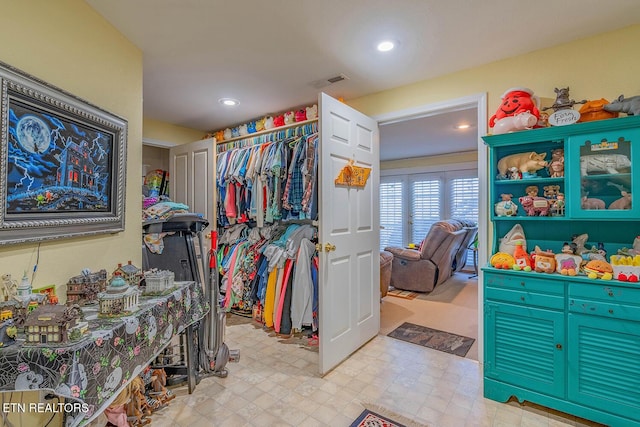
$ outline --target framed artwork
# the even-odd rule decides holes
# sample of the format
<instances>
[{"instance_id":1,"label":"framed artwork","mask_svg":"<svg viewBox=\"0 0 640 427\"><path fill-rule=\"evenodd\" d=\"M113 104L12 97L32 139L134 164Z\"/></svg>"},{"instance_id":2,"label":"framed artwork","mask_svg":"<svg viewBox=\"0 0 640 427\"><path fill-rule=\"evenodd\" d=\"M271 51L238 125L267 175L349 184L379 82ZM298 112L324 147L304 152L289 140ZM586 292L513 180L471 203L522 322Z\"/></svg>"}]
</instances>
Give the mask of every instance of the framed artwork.
<instances>
[{"instance_id":1,"label":"framed artwork","mask_svg":"<svg viewBox=\"0 0 640 427\"><path fill-rule=\"evenodd\" d=\"M8 65L0 63L2 143L0 150L0 245L119 232L124 230L124 213L127 121Z\"/></svg>"}]
</instances>

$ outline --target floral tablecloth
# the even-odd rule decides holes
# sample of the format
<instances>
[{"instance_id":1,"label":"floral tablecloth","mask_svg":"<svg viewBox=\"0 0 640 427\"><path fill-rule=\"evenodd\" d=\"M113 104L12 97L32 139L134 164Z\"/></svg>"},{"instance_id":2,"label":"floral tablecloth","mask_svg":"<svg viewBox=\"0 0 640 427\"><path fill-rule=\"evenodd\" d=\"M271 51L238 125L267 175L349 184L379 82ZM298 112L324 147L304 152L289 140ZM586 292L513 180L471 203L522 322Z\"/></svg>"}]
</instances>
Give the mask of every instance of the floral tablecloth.
<instances>
[{"instance_id":1,"label":"floral tablecloth","mask_svg":"<svg viewBox=\"0 0 640 427\"><path fill-rule=\"evenodd\" d=\"M166 295L153 297L141 296L138 310L130 316L114 319L103 319L97 317L97 306L82 307L91 332L83 340L64 347L28 346L16 344L0 350L0 390L48 390L71 401L84 403L81 410L66 414L66 426L84 425L104 410L130 380L141 372L170 342L173 336L182 332L186 327L203 318L210 308L205 298L201 285L194 282L178 282L175 290Z\"/></svg>"}]
</instances>

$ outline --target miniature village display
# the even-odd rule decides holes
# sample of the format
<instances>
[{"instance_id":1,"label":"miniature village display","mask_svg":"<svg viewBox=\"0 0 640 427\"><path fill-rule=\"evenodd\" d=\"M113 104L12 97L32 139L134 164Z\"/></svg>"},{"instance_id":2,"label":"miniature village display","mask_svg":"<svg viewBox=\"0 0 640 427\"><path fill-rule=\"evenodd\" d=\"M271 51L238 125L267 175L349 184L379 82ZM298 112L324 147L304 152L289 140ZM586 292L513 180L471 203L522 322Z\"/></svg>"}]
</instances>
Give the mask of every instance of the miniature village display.
<instances>
[{"instance_id":1,"label":"miniature village display","mask_svg":"<svg viewBox=\"0 0 640 427\"><path fill-rule=\"evenodd\" d=\"M116 273L111 279L108 286L106 288L105 292L100 292L97 297L99 304L99 317L118 317L130 314L138 309L140 291L138 287L130 285L125 280L120 274Z\"/></svg>"},{"instance_id":2,"label":"miniature village display","mask_svg":"<svg viewBox=\"0 0 640 427\"><path fill-rule=\"evenodd\" d=\"M88 323L80 320L82 320L83 314L79 306L50 305L48 306L41 306L32 311L27 317L24 323L24 332L26 337L24 345L33 345L46 344L47 346L56 345L65 345L72 341L78 340L82 338L88 330Z\"/></svg>"},{"instance_id":3,"label":"miniature village display","mask_svg":"<svg viewBox=\"0 0 640 427\"><path fill-rule=\"evenodd\" d=\"M89 269L84 269L80 275L70 278L67 284L67 304L78 304L81 306L89 304L93 304L97 302L97 297L98 293L102 292L106 289L107 277L107 271L103 269L93 274Z\"/></svg>"}]
</instances>

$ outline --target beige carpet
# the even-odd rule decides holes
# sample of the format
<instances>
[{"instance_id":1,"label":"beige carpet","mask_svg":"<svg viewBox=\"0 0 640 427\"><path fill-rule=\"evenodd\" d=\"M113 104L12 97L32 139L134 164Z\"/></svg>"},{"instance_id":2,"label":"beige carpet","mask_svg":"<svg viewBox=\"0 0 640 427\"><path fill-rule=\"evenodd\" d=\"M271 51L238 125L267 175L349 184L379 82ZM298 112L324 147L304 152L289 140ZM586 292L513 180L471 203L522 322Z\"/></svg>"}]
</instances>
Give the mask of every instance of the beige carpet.
<instances>
[{"instance_id":1,"label":"beige carpet","mask_svg":"<svg viewBox=\"0 0 640 427\"><path fill-rule=\"evenodd\" d=\"M421 294L412 300L395 297L388 295L381 300L381 320L380 335L386 335L405 322L408 322L472 338L476 340L465 357L478 361L478 325L477 321L478 287L477 278L468 279L469 273L455 273L450 279L436 287L432 292Z\"/></svg>"}]
</instances>

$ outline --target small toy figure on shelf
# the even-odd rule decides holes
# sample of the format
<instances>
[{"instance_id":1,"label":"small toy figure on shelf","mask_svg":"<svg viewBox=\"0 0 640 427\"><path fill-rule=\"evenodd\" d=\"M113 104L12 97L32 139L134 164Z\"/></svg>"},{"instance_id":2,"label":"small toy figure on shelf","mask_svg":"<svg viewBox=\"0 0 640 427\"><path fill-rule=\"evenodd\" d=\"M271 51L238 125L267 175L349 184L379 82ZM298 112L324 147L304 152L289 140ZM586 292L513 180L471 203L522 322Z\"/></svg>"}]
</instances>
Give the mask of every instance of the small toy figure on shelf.
<instances>
[{"instance_id":1,"label":"small toy figure on shelf","mask_svg":"<svg viewBox=\"0 0 640 427\"><path fill-rule=\"evenodd\" d=\"M564 216L565 212L565 195L562 193L558 193L555 200L550 200L550 216Z\"/></svg>"},{"instance_id":2,"label":"small toy figure on shelf","mask_svg":"<svg viewBox=\"0 0 640 427\"><path fill-rule=\"evenodd\" d=\"M501 194L501 200L495 204L495 212L497 216L516 216L518 207L512 200L513 194Z\"/></svg>"},{"instance_id":3,"label":"small toy figure on shelf","mask_svg":"<svg viewBox=\"0 0 640 427\"><path fill-rule=\"evenodd\" d=\"M550 177L553 178L560 177L564 177L564 149L561 148L552 150L551 155L551 159L548 166L548 172Z\"/></svg>"},{"instance_id":4,"label":"small toy figure on shelf","mask_svg":"<svg viewBox=\"0 0 640 427\"><path fill-rule=\"evenodd\" d=\"M562 254L555 254L556 264L556 271L563 275L574 276L578 273L582 260L580 256L570 253L564 253L564 249Z\"/></svg>"},{"instance_id":5,"label":"small toy figure on shelf","mask_svg":"<svg viewBox=\"0 0 640 427\"><path fill-rule=\"evenodd\" d=\"M549 116L548 123L554 126L559 126L571 124L577 122L580 117L580 113L572 108L577 104L583 104L587 102L586 100L580 101L576 101L569 98L569 87L564 88L555 88L556 100L552 106L544 108L543 111L551 109L555 111Z\"/></svg>"},{"instance_id":6,"label":"small toy figure on shelf","mask_svg":"<svg viewBox=\"0 0 640 427\"><path fill-rule=\"evenodd\" d=\"M512 167L508 169L508 173L507 175L508 179L513 180L517 180L522 179L522 173L516 168L518 167Z\"/></svg>"}]
</instances>

